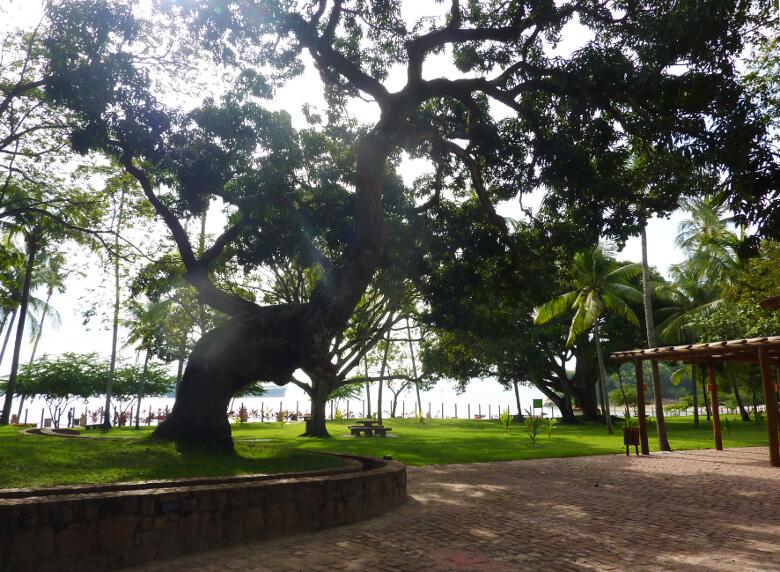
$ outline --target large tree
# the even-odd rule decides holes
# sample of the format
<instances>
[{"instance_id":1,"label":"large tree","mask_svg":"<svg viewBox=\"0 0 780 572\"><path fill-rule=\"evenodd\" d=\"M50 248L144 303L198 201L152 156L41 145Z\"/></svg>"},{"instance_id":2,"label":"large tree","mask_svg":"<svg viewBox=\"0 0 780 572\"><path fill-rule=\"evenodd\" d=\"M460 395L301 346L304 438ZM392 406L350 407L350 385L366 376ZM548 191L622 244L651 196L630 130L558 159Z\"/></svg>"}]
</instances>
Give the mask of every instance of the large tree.
<instances>
[{"instance_id":1,"label":"large tree","mask_svg":"<svg viewBox=\"0 0 780 572\"><path fill-rule=\"evenodd\" d=\"M201 338L190 357L173 414L157 430L158 437L215 442L226 449L232 446L225 408L233 392L258 379L286 384L295 369L314 370L327 359L332 340L342 331L383 258L391 167L403 149L436 165L438 183L420 187L422 207L405 215L418 217L470 184L519 267L523 264L510 229L495 211L495 202L545 188L547 206L611 233L622 233L641 197L623 178L635 140L649 141L663 151L658 158L682 171L701 161L727 173L728 184L749 208L760 200L773 176L762 125L736 79L734 60L757 19L766 20L769 9L738 0L711 5L699 2L634 1L502 2L490 0L466 3L454 0L430 17L407 22L398 3L342 0L292 3L270 0L172 2L166 17L141 20L128 3L108 0L57 4L47 39L50 78L45 92L77 113L82 126L71 138L77 149L109 152L136 179L177 242L188 280L198 291L201 301L230 316L230 320ZM262 253L279 249L280 237L295 237L324 272L308 298L301 303L260 305L219 289L209 278L209 266L234 243L255 244L254 263L262 263ZM305 69L306 55L320 74L329 108L325 137L343 122L345 105L357 98L372 100L379 116L373 124L349 129L354 140L347 154L336 157L307 150L284 114L267 112L254 100ZM163 24L174 45L167 53L213 55L208 65L225 79L225 93L193 110L167 108L160 102L177 100L171 74L198 67L170 65L172 57L155 57ZM199 255L183 228L179 217L200 212L211 197L231 206L227 230ZM565 56L548 49L577 23L588 31L578 49ZM323 215L322 205L335 206L349 224L347 233L328 232L339 224ZM673 209L679 189L670 188L652 208ZM404 79L395 91L384 82L400 65ZM324 424L324 411L313 411L314 419Z\"/></svg>"}]
</instances>

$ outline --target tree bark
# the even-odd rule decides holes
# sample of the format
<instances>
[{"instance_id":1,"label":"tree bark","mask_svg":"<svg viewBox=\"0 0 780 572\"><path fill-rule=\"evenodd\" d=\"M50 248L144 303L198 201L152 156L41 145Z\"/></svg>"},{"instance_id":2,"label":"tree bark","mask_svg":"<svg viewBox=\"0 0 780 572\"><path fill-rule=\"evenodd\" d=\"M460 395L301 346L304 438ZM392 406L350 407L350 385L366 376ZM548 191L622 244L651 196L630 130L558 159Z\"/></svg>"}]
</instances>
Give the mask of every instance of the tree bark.
<instances>
[{"instance_id":1,"label":"tree bark","mask_svg":"<svg viewBox=\"0 0 780 572\"><path fill-rule=\"evenodd\" d=\"M643 295L643 301L648 343L648 347L657 347L658 343L653 316L650 280L650 271L647 252L646 224L643 224L640 231L642 255ZM651 364L652 377L654 392L657 434L659 449L663 451L671 451L665 424L660 377L657 361L653 360Z\"/></svg>"},{"instance_id":2,"label":"tree bark","mask_svg":"<svg viewBox=\"0 0 780 572\"><path fill-rule=\"evenodd\" d=\"M122 228L122 219L124 214L125 198L126 191L123 186L120 193L120 199L117 217L114 241L114 303L112 327L112 342L108 376L106 387L106 396L104 410L103 428L107 430L111 427L111 418L110 414L111 404L112 389L116 367L119 320L121 297L120 272L120 258L119 254L120 242L120 232Z\"/></svg>"},{"instance_id":3,"label":"tree bark","mask_svg":"<svg viewBox=\"0 0 780 572\"><path fill-rule=\"evenodd\" d=\"M571 384L572 392L578 406L582 411L584 419L588 421L598 421L600 417L598 410L598 402L596 396L596 384L593 379L598 379L598 374L594 376L592 356L584 350L588 347L584 342L584 338L577 342L575 349L575 356L576 360L575 371Z\"/></svg>"},{"instance_id":4,"label":"tree bark","mask_svg":"<svg viewBox=\"0 0 780 572\"><path fill-rule=\"evenodd\" d=\"M232 451L233 447L226 409L234 393L248 384L260 380L285 385L302 362L302 354L308 346L309 334L301 327L308 322L302 314L308 310L305 306L282 305L259 309L256 314L236 317L210 331L197 342L187 363L178 395L171 414L155 431L155 437L185 443L203 443L224 451ZM314 419L324 427L324 402L320 418ZM313 398L313 407L321 404Z\"/></svg>"},{"instance_id":5,"label":"tree bark","mask_svg":"<svg viewBox=\"0 0 780 572\"><path fill-rule=\"evenodd\" d=\"M708 395L705 382L705 376L702 376L701 382L702 390L705 406L707 421L709 422L711 419L711 412L709 402Z\"/></svg>"},{"instance_id":6,"label":"tree bark","mask_svg":"<svg viewBox=\"0 0 780 572\"><path fill-rule=\"evenodd\" d=\"M311 378L313 383L310 394L311 406L311 417L306 423L306 431L300 436L307 437L329 437L330 435L326 427L327 414L326 409L329 395L334 383L335 379L329 381L322 378Z\"/></svg>"},{"instance_id":7,"label":"tree bark","mask_svg":"<svg viewBox=\"0 0 780 572\"><path fill-rule=\"evenodd\" d=\"M9 423L13 397L17 380L21 347L23 339L25 322L25 318L27 314L29 302L31 279L38 247L38 242L37 229L33 229L27 237L27 247L28 255L22 291L22 297L18 313L19 317L18 321L11 367L9 377L6 388L6 393L2 413L0 416L0 425L5 425Z\"/></svg>"},{"instance_id":8,"label":"tree bark","mask_svg":"<svg viewBox=\"0 0 780 572\"><path fill-rule=\"evenodd\" d=\"M609 399L607 391L606 374L606 369L603 357L600 338L600 327L597 319L594 325L594 339L596 347L600 381L602 407L602 411L607 429L609 434L613 434L611 414L609 404Z\"/></svg>"}]
</instances>

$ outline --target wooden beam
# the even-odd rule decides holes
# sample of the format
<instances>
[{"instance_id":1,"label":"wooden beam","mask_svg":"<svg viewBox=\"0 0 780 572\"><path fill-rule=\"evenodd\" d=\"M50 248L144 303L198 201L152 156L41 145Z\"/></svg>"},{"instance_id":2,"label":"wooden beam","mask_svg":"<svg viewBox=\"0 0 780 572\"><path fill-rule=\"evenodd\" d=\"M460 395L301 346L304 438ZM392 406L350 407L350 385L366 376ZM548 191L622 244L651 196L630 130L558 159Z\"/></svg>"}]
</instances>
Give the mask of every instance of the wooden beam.
<instances>
[{"instance_id":1,"label":"wooden beam","mask_svg":"<svg viewBox=\"0 0 780 572\"><path fill-rule=\"evenodd\" d=\"M645 396L643 370L641 359L636 359L635 364L637 403L637 411L642 455L649 455L649 445L647 431L645 412Z\"/></svg>"},{"instance_id":2,"label":"wooden beam","mask_svg":"<svg viewBox=\"0 0 780 572\"><path fill-rule=\"evenodd\" d=\"M766 348L759 348L758 352L760 365L763 389L765 398L766 410L767 426L769 441L770 464L780 468L780 445L778 438L778 421L777 404L775 394L775 389L772 378L770 374L770 368L766 353Z\"/></svg>"},{"instance_id":3,"label":"wooden beam","mask_svg":"<svg viewBox=\"0 0 780 572\"><path fill-rule=\"evenodd\" d=\"M717 377L714 362L710 361L708 364L709 386L708 388L711 394L711 400L713 427L715 445L717 450L723 450L722 438L719 411Z\"/></svg>"}]
</instances>

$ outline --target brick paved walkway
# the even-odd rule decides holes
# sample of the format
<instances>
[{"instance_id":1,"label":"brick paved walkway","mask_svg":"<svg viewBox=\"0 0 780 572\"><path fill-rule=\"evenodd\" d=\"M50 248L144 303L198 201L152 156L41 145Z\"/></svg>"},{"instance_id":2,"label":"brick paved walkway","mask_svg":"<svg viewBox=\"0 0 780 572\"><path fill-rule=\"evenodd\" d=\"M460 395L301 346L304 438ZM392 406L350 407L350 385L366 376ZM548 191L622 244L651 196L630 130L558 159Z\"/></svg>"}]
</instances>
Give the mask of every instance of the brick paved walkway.
<instances>
[{"instance_id":1,"label":"brick paved walkway","mask_svg":"<svg viewBox=\"0 0 780 572\"><path fill-rule=\"evenodd\" d=\"M743 448L717 452L713 450L655 454L648 458L608 456L408 468L410 502L394 513L359 524L189 556L137 570L199 572L203 571L396 570L460 570L491 571L541 569L565 570L658 569L699 570L780 570L780 469L769 467L767 448Z\"/></svg>"}]
</instances>

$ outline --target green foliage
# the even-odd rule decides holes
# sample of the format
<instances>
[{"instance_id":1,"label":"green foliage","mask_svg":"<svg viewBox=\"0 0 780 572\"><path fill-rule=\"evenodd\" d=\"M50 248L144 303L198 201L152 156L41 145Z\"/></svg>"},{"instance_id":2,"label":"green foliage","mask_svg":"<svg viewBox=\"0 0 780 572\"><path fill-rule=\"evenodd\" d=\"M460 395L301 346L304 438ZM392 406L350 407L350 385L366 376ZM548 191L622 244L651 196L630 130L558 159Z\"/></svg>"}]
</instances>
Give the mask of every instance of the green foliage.
<instances>
[{"instance_id":1,"label":"green foliage","mask_svg":"<svg viewBox=\"0 0 780 572\"><path fill-rule=\"evenodd\" d=\"M731 339L757 337L777 334L780 330L780 313L759 307L759 303L764 299L778 294L778 284L780 284L780 243L768 240L760 245L757 255L748 260L733 273L730 284L724 287L721 304L707 316L694 316L690 323L701 330L703 339Z\"/></svg>"},{"instance_id":2,"label":"green foliage","mask_svg":"<svg viewBox=\"0 0 780 572\"><path fill-rule=\"evenodd\" d=\"M565 293L536 308L535 324L545 324L569 310L574 311L566 344L570 347L577 338L591 329L599 318L608 310L638 327L640 321L627 302L641 302L641 293L628 282L642 273L641 264L631 263L618 266L613 253L603 245L597 244L594 248L577 253L574 258L571 271L571 284L575 289Z\"/></svg>"},{"instance_id":3,"label":"green foliage","mask_svg":"<svg viewBox=\"0 0 780 572\"><path fill-rule=\"evenodd\" d=\"M536 446L536 440L545 420L541 417L534 416L532 411L529 408L526 412L525 421L526 431L531 440L531 446L532 448Z\"/></svg>"},{"instance_id":4,"label":"green foliage","mask_svg":"<svg viewBox=\"0 0 780 572\"><path fill-rule=\"evenodd\" d=\"M550 417L545 420L545 427L547 431L548 435L548 439L551 438L551 434L553 430L558 424L559 420L556 418Z\"/></svg>"},{"instance_id":5,"label":"green foliage","mask_svg":"<svg viewBox=\"0 0 780 572\"><path fill-rule=\"evenodd\" d=\"M422 410L416 408L415 411L415 419L417 423L418 429L422 430L422 427L425 422L425 416L422 411Z\"/></svg>"},{"instance_id":6,"label":"green foliage","mask_svg":"<svg viewBox=\"0 0 780 572\"><path fill-rule=\"evenodd\" d=\"M502 411L499 417L501 423L505 429L505 434L509 432L510 425L513 419L513 415L510 412L508 408Z\"/></svg>"},{"instance_id":7,"label":"green foliage","mask_svg":"<svg viewBox=\"0 0 780 572\"><path fill-rule=\"evenodd\" d=\"M52 417L58 427L59 418L72 401L104 394L109 367L108 361L93 353L86 354L66 353L56 357L44 356L27 365L21 365L14 394L28 396L39 396L45 401ZM118 403L134 400L141 391L144 397L165 395L172 391L175 381L168 373L164 367L158 364L149 364L145 377L142 365L125 363L116 366L113 393ZM0 391L4 391L7 382L0 386Z\"/></svg>"}]
</instances>

